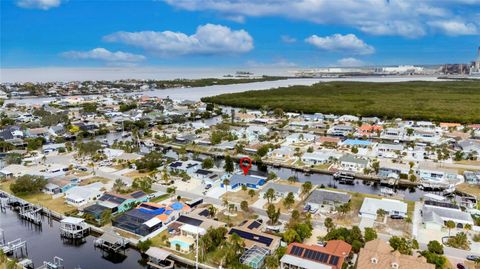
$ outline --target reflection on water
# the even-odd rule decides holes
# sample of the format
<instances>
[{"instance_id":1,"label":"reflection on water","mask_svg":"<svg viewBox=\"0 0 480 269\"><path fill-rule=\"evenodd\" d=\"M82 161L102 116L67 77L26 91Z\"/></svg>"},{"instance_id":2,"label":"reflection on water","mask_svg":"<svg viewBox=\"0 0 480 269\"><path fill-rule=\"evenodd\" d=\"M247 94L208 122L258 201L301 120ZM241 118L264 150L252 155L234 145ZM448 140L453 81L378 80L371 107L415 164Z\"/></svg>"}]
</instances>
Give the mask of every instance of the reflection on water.
<instances>
[{"instance_id":1,"label":"reflection on water","mask_svg":"<svg viewBox=\"0 0 480 269\"><path fill-rule=\"evenodd\" d=\"M24 221L19 218L16 213L9 210L0 213L0 226L5 232L5 237L6 241L11 241L15 239L20 238L27 241L28 256L34 263L36 267L40 266L45 261L52 261L54 256L58 256L64 260L64 268L68 269L72 268L93 269L101 268L102 269L124 269L147 268L140 264L141 256L138 252L132 249L126 249L124 254L117 255L113 256L102 253L102 250L94 248L94 236L88 236L84 242L80 242L74 243L70 240L62 240L60 236L59 223L55 221L49 222L44 218L41 226L37 226Z\"/></svg>"}]
</instances>

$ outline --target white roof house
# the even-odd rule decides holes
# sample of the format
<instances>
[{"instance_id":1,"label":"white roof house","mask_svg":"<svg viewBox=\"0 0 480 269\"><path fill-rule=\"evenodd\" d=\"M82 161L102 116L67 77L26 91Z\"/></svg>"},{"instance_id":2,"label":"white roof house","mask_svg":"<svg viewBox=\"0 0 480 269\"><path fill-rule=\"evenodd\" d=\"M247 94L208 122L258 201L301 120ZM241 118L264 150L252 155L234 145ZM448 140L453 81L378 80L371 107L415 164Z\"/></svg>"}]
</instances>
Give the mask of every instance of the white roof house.
<instances>
[{"instance_id":1,"label":"white roof house","mask_svg":"<svg viewBox=\"0 0 480 269\"><path fill-rule=\"evenodd\" d=\"M397 200L382 198L384 199L365 198L359 213L360 216L369 218L376 219L378 209L382 209L387 212L388 215L394 215L407 216L407 204L401 201Z\"/></svg>"},{"instance_id":2,"label":"white roof house","mask_svg":"<svg viewBox=\"0 0 480 269\"><path fill-rule=\"evenodd\" d=\"M261 198L265 192L269 189L271 188L274 190L277 197L286 197L291 191L297 199L300 194L301 190L301 188L300 187L291 185L281 184L273 182L268 182L262 189L260 193Z\"/></svg>"},{"instance_id":3,"label":"white roof house","mask_svg":"<svg viewBox=\"0 0 480 269\"><path fill-rule=\"evenodd\" d=\"M65 192L65 199L67 203L77 207L85 205L89 202L100 197L103 193L101 190L105 185L99 182L97 182L84 186L77 186L70 189Z\"/></svg>"}]
</instances>

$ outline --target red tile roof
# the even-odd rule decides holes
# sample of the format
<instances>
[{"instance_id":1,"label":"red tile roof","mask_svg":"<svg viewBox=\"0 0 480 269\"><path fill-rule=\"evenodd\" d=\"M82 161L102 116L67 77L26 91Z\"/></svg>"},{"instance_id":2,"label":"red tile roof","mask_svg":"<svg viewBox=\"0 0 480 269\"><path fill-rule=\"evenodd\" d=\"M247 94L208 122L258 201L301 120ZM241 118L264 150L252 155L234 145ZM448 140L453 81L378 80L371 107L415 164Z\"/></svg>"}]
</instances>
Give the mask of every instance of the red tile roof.
<instances>
[{"instance_id":1,"label":"red tile roof","mask_svg":"<svg viewBox=\"0 0 480 269\"><path fill-rule=\"evenodd\" d=\"M335 256L339 257L339 260L336 266L329 264L332 268L337 269L341 269L344 262L344 259L348 256L351 251L352 247L347 243L341 240L331 240L327 242L325 247L320 246L316 245L308 245L300 243L293 243L289 244L286 253L290 255L295 255L291 252L293 247L296 246L301 248L308 249ZM306 259L316 262L320 262L316 260L312 260L304 257L306 251L303 251L300 256L296 255L295 256Z\"/></svg>"}]
</instances>

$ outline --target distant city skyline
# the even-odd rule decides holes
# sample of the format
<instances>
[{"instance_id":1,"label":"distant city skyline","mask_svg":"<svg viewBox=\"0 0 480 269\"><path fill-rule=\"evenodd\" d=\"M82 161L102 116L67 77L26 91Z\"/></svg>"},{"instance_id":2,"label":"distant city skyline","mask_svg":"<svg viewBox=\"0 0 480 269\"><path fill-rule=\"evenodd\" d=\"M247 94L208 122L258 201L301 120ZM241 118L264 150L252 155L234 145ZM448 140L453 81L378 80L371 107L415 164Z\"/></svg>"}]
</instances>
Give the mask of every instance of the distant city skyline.
<instances>
[{"instance_id":1,"label":"distant city skyline","mask_svg":"<svg viewBox=\"0 0 480 269\"><path fill-rule=\"evenodd\" d=\"M243 68L262 69L295 68L376 66L413 64L420 65L431 65L449 63L468 63L476 59L477 49L480 45L480 0L411 1L407 0L341 0L337 1L317 0L284 1L280 0L216 0L194 1L185 0L145 1L12 0L1 1L1 68L90 67L99 68L103 67L224 68Z\"/></svg>"}]
</instances>

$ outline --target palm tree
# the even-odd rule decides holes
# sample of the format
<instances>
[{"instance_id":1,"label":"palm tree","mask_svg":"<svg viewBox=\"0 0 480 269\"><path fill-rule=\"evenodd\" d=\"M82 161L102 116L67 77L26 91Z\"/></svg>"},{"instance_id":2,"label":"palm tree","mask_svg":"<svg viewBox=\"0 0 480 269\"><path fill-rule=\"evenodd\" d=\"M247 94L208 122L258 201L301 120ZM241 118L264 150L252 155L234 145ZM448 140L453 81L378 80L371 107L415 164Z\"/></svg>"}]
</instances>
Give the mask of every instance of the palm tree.
<instances>
[{"instance_id":1,"label":"palm tree","mask_svg":"<svg viewBox=\"0 0 480 269\"><path fill-rule=\"evenodd\" d=\"M268 269L274 269L279 268L279 263L278 258L274 255L270 255L266 257L265 262L265 267Z\"/></svg>"},{"instance_id":2,"label":"palm tree","mask_svg":"<svg viewBox=\"0 0 480 269\"><path fill-rule=\"evenodd\" d=\"M216 215L217 209L214 205L210 205L208 208L208 212L210 217L214 217Z\"/></svg>"},{"instance_id":3,"label":"palm tree","mask_svg":"<svg viewBox=\"0 0 480 269\"><path fill-rule=\"evenodd\" d=\"M328 217L327 217L324 222L325 227L326 227L328 232L330 232L335 226L335 225L332 219Z\"/></svg>"},{"instance_id":4,"label":"palm tree","mask_svg":"<svg viewBox=\"0 0 480 269\"><path fill-rule=\"evenodd\" d=\"M227 187L230 183L230 180L229 179L225 179L224 178L223 183L225 189L225 193L227 193Z\"/></svg>"},{"instance_id":5,"label":"palm tree","mask_svg":"<svg viewBox=\"0 0 480 269\"><path fill-rule=\"evenodd\" d=\"M451 229L452 229L456 227L455 223L451 220L448 220L445 224L446 228L447 227L449 231L449 235L450 237Z\"/></svg>"},{"instance_id":6,"label":"palm tree","mask_svg":"<svg viewBox=\"0 0 480 269\"><path fill-rule=\"evenodd\" d=\"M311 191L312 187L313 187L311 182L310 181L306 181L306 182L302 184L302 195L306 195L307 194Z\"/></svg>"},{"instance_id":7,"label":"palm tree","mask_svg":"<svg viewBox=\"0 0 480 269\"><path fill-rule=\"evenodd\" d=\"M248 195L252 198L254 197L256 193L255 194L255 190L251 189L248 191Z\"/></svg>"},{"instance_id":8,"label":"palm tree","mask_svg":"<svg viewBox=\"0 0 480 269\"><path fill-rule=\"evenodd\" d=\"M289 192L287 196L284 200L283 202L284 206L288 209L290 209L290 207L294 204L295 200L294 196L292 192Z\"/></svg>"},{"instance_id":9,"label":"palm tree","mask_svg":"<svg viewBox=\"0 0 480 269\"><path fill-rule=\"evenodd\" d=\"M113 188L116 192L120 192L123 188L125 185L125 183L119 178L117 179L116 179L114 183Z\"/></svg>"},{"instance_id":10,"label":"palm tree","mask_svg":"<svg viewBox=\"0 0 480 269\"><path fill-rule=\"evenodd\" d=\"M465 224L464 228L467 232L468 235L469 231L473 230L472 229L472 225L470 224Z\"/></svg>"},{"instance_id":11,"label":"palm tree","mask_svg":"<svg viewBox=\"0 0 480 269\"><path fill-rule=\"evenodd\" d=\"M269 188L265 193L263 198L266 199L267 199L268 203L271 203L275 198L275 190L273 188Z\"/></svg>"}]
</instances>

